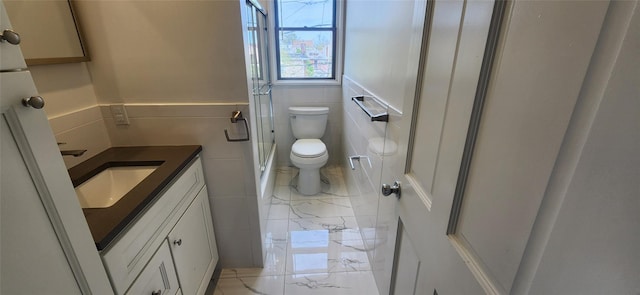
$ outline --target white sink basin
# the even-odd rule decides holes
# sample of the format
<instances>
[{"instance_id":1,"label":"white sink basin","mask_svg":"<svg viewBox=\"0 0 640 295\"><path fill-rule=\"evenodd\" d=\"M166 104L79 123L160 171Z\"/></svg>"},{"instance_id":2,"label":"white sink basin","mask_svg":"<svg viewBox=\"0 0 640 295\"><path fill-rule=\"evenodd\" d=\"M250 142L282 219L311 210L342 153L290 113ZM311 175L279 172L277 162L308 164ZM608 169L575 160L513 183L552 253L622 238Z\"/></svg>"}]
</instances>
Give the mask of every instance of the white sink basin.
<instances>
[{"instance_id":1,"label":"white sink basin","mask_svg":"<svg viewBox=\"0 0 640 295\"><path fill-rule=\"evenodd\" d=\"M106 208L112 206L138 184L144 180L148 176L160 166L129 166L125 167L111 167L104 170L76 187L75 190L82 208Z\"/></svg>"}]
</instances>

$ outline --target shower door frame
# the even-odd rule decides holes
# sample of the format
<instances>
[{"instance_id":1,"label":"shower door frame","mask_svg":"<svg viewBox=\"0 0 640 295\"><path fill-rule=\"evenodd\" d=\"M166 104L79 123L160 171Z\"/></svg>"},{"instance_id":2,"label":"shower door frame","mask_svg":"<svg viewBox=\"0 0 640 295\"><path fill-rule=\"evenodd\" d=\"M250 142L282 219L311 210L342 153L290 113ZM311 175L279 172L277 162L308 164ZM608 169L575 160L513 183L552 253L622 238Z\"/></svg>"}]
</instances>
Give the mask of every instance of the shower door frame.
<instances>
[{"instance_id":1,"label":"shower door frame","mask_svg":"<svg viewBox=\"0 0 640 295\"><path fill-rule=\"evenodd\" d=\"M249 25L248 27L250 34L250 43L258 45L254 47L250 46L251 74L253 102L255 111L252 117L255 119L256 133L256 143L258 151L258 165L261 175L265 171L267 163L275 143L273 115L273 108L271 92L272 87L269 54L269 49L267 13L259 4L252 0L247 0L247 7L250 11L251 22L255 25L253 31Z\"/></svg>"}]
</instances>

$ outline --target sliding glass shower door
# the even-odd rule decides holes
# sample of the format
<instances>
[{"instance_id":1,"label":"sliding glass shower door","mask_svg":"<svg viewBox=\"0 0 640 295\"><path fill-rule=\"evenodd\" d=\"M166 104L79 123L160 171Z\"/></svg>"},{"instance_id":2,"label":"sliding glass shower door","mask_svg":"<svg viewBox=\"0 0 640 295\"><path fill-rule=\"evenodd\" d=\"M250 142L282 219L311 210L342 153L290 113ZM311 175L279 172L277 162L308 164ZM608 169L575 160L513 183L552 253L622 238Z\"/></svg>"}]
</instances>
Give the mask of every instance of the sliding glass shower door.
<instances>
[{"instance_id":1,"label":"sliding glass shower door","mask_svg":"<svg viewBox=\"0 0 640 295\"><path fill-rule=\"evenodd\" d=\"M255 109L254 120L256 120L257 132L257 137L256 142L258 146L259 162L261 171L264 171L268 159L274 142L273 119L271 91L271 86L269 56L267 26L267 20L266 13L261 9L255 6L251 1L247 1L247 5L249 20L248 27L251 62L252 88L253 100Z\"/></svg>"}]
</instances>

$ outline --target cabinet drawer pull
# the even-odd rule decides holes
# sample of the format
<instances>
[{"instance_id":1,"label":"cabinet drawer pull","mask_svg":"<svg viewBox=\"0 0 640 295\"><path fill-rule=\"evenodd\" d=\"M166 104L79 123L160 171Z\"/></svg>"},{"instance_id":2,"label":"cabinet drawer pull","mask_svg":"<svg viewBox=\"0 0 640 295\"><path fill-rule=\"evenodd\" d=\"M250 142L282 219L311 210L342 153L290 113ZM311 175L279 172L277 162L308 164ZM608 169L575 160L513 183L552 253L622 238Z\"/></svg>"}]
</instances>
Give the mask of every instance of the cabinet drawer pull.
<instances>
[{"instance_id":1,"label":"cabinet drawer pull","mask_svg":"<svg viewBox=\"0 0 640 295\"><path fill-rule=\"evenodd\" d=\"M173 244L174 243L176 245L181 246L182 242L182 239L177 239L179 240L174 240Z\"/></svg>"},{"instance_id":2,"label":"cabinet drawer pull","mask_svg":"<svg viewBox=\"0 0 640 295\"><path fill-rule=\"evenodd\" d=\"M150 294L153 295L160 295L162 294L162 290L157 290L155 291L154 291Z\"/></svg>"}]
</instances>

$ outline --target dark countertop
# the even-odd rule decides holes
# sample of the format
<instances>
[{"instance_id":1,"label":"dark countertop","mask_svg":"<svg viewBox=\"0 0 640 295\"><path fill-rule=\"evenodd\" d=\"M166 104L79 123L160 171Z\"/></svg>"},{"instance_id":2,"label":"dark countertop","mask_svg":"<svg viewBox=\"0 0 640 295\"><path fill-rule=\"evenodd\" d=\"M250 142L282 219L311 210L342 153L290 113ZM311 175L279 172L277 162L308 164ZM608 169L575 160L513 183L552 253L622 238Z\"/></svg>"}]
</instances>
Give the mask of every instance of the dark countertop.
<instances>
[{"instance_id":1,"label":"dark countertop","mask_svg":"<svg viewBox=\"0 0 640 295\"><path fill-rule=\"evenodd\" d=\"M113 147L67 170L75 187L109 167L130 166L161 165L158 168L112 206L107 208L85 208L83 211L98 250L103 250L146 206L154 202L159 194L198 154L202 150L202 146L194 145L188 146L159 146L137 147Z\"/></svg>"}]
</instances>

